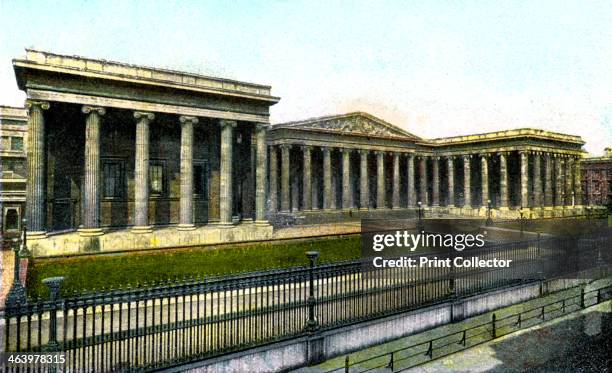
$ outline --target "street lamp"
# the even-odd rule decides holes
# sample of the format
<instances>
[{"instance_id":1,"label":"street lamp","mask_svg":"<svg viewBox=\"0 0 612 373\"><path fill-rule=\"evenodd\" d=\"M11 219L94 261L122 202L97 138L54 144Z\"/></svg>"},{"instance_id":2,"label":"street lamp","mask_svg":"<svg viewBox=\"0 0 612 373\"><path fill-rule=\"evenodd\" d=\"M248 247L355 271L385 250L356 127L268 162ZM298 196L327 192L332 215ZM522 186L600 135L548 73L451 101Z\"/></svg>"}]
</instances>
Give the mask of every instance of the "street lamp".
<instances>
[{"instance_id":1,"label":"street lamp","mask_svg":"<svg viewBox=\"0 0 612 373\"><path fill-rule=\"evenodd\" d=\"M490 226L493 224L491 212L491 201L489 198L487 201L487 215L486 226Z\"/></svg>"},{"instance_id":2,"label":"street lamp","mask_svg":"<svg viewBox=\"0 0 612 373\"><path fill-rule=\"evenodd\" d=\"M422 202L420 201L417 202L418 206L417 216L418 218L418 230L421 231L422 229L422 208Z\"/></svg>"},{"instance_id":3,"label":"street lamp","mask_svg":"<svg viewBox=\"0 0 612 373\"><path fill-rule=\"evenodd\" d=\"M523 237L524 233L524 214L522 205L521 204L521 208L519 211L520 216L519 221L520 219L520 236Z\"/></svg>"}]
</instances>

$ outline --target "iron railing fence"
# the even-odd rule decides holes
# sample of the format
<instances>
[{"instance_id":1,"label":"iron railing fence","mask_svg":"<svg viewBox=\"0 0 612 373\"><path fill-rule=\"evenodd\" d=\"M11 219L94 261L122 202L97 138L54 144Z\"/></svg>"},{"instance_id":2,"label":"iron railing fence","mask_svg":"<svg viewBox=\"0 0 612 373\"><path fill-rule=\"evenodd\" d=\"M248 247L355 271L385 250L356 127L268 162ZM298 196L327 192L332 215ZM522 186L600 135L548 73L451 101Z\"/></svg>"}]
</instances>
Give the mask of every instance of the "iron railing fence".
<instances>
[{"instance_id":1,"label":"iron railing fence","mask_svg":"<svg viewBox=\"0 0 612 373\"><path fill-rule=\"evenodd\" d=\"M352 358L349 354L345 357L343 366L327 370L322 373L361 373L384 370L390 372L405 370L496 339L523 329L528 328L609 300L612 298L612 286L607 286L585 292L584 288L577 294L568 294L560 299L556 299L499 317L495 312L488 321L481 322L443 335L416 343L391 351L361 359Z\"/></svg>"},{"instance_id":2,"label":"iron railing fence","mask_svg":"<svg viewBox=\"0 0 612 373\"><path fill-rule=\"evenodd\" d=\"M60 297L60 278L47 279L51 295L49 300L12 303L5 308L5 351L58 351L66 354L65 371L76 372L87 371L150 370L182 364L310 333L372 319L500 287L552 276L561 276L577 270L588 270L610 261L610 234L576 239L546 238L494 245L451 254L455 256L506 259L514 260L512 267L481 270L470 268L424 267L407 270L402 268L375 268L368 259L315 266L316 257L311 255L311 266L291 268L212 278L197 278L175 283L157 284L143 288L111 290ZM433 260L440 253L420 254Z\"/></svg>"}]
</instances>

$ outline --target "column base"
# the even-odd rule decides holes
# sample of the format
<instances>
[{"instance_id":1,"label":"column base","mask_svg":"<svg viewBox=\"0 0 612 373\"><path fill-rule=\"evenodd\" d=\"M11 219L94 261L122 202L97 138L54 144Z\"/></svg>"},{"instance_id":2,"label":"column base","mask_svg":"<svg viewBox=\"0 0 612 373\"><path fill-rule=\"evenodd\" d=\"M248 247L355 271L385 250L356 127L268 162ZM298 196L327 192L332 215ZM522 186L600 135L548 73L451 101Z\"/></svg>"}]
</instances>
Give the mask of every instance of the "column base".
<instances>
[{"instance_id":1,"label":"column base","mask_svg":"<svg viewBox=\"0 0 612 373\"><path fill-rule=\"evenodd\" d=\"M394 206L393 205L392 210L399 210L402 208L399 206Z\"/></svg>"},{"instance_id":2,"label":"column base","mask_svg":"<svg viewBox=\"0 0 612 373\"><path fill-rule=\"evenodd\" d=\"M43 239L47 238L47 232L45 231L27 231L27 240L36 240Z\"/></svg>"},{"instance_id":3,"label":"column base","mask_svg":"<svg viewBox=\"0 0 612 373\"><path fill-rule=\"evenodd\" d=\"M257 226L270 226L270 225L269 221L265 220L255 220L254 223Z\"/></svg>"},{"instance_id":4,"label":"column base","mask_svg":"<svg viewBox=\"0 0 612 373\"><path fill-rule=\"evenodd\" d=\"M362 211L367 211L370 209L366 207L361 207L357 210Z\"/></svg>"},{"instance_id":5,"label":"column base","mask_svg":"<svg viewBox=\"0 0 612 373\"><path fill-rule=\"evenodd\" d=\"M77 231L81 237L88 237L99 236L104 234L103 230L100 228L79 228Z\"/></svg>"},{"instance_id":6,"label":"column base","mask_svg":"<svg viewBox=\"0 0 612 373\"><path fill-rule=\"evenodd\" d=\"M497 210L502 211L508 211L510 210L509 207L505 206L501 206L503 207L498 207Z\"/></svg>"},{"instance_id":7,"label":"column base","mask_svg":"<svg viewBox=\"0 0 612 373\"><path fill-rule=\"evenodd\" d=\"M197 227L193 224L180 224L177 226L177 230L182 231L186 231L195 230L196 228Z\"/></svg>"},{"instance_id":8,"label":"column base","mask_svg":"<svg viewBox=\"0 0 612 373\"><path fill-rule=\"evenodd\" d=\"M131 232L135 234L139 234L152 233L153 229L152 226L134 226L133 228L132 226Z\"/></svg>"}]
</instances>

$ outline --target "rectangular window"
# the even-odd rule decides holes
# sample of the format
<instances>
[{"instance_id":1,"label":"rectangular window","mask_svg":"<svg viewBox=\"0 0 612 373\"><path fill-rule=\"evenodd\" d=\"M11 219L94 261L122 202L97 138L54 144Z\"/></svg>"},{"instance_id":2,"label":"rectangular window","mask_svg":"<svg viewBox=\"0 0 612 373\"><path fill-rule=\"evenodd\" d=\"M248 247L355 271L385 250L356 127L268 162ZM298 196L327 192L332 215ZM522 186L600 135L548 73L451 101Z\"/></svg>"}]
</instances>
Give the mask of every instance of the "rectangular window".
<instances>
[{"instance_id":1,"label":"rectangular window","mask_svg":"<svg viewBox=\"0 0 612 373\"><path fill-rule=\"evenodd\" d=\"M104 191L104 198L120 198L124 197L124 165L122 161L119 160L115 161L105 161L103 165Z\"/></svg>"},{"instance_id":2,"label":"rectangular window","mask_svg":"<svg viewBox=\"0 0 612 373\"><path fill-rule=\"evenodd\" d=\"M9 150L10 148L10 137L8 136L1 136L0 139L0 150Z\"/></svg>"},{"instance_id":3,"label":"rectangular window","mask_svg":"<svg viewBox=\"0 0 612 373\"><path fill-rule=\"evenodd\" d=\"M163 164L155 163L149 166L150 191L151 196L162 196L164 193L164 183Z\"/></svg>"},{"instance_id":4,"label":"rectangular window","mask_svg":"<svg viewBox=\"0 0 612 373\"><path fill-rule=\"evenodd\" d=\"M23 138L21 137L12 137L11 140L11 150L16 151L22 151L23 149Z\"/></svg>"},{"instance_id":5,"label":"rectangular window","mask_svg":"<svg viewBox=\"0 0 612 373\"><path fill-rule=\"evenodd\" d=\"M202 163L196 163L193 170L194 180L194 194L200 197L205 197L207 192L206 182L207 180L207 171L206 164Z\"/></svg>"}]
</instances>

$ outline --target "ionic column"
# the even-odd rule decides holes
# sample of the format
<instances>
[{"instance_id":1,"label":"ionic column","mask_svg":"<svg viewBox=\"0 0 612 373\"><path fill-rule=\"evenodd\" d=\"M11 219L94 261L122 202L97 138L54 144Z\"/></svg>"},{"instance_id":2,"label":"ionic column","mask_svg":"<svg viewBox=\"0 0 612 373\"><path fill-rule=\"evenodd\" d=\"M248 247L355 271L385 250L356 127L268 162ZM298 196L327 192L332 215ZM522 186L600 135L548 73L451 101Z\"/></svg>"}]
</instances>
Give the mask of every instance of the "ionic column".
<instances>
[{"instance_id":1,"label":"ionic column","mask_svg":"<svg viewBox=\"0 0 612 373\"><path fill-rule=\"evenodd\" d=\"M507 162L507 158L505 153L499 153L500 173L500 184L499 182L500 190L500 195L499 208L503 210L504 209L508 209L509 200L508 199L508 181Z\"/></svg>"},{"instance_id":2,"label":"ionic column","mask_svg":"<svg viewBox=\"0 0 612 373\"><path fill-rule=\"evenodd\" d=\"M146 112L134 112L134 117L136 121L135 178L134 182L135 194L135 210L134 225L131 232L138 233L147 233L151 232L151 228L148 223L149 176L149 124L154 118L154 114Z\"/></svg>"},{"instance_id":3,"label":"ionic column","mask_svg":"<svg viewBox=\"0 0 612 373\"><path fill-rule=\"evenodd\" d=\"M286 212L290 211L291 207L290 192L290 153L291 145L287 144L280 145L281 151L281 211Z\"/></svg>"},{"instance_id":4,"label":"ionic column","mask_svg":"<svg viewBox=\"0 0 612 373\"><path fill-rule=\"evenodd\" d=\"M524 151L519 152L520 156L520 175L521 203L520 201L521 208L529 208L529 192L528 187L529 183L528 176L528 153Z\"/></svg>"},{"instance_id":5,"label":"ionic column","mask_svg":"<svg viewBox=\"0 0 612 373\"><path fill-rule=\"evenodd\" d=\"M376 151L377 161L377 204L376 209L385 209L385 199L386 201L385 194L386 194L384 164L384 152L380 151Z\"/></svg>"},{"instance_id":6,"label":"ionic column","mask_svg":"<svg viewBox=\"0 0 612 373\"><path fill-rule=\"evenodd\" d=\"M276 212L278 208L278 162L277 151L276 146L272 145L269 147L270 151L270 166L269 164L270 174L269 187L270 211Z\"/></svg>"},{"instance_id":7,"label":"ionic column","mask_svg":"<svg viewBox=\"0 0 612 373\"><path fill-rule=\"evenodd\" d=\"M346 148L341 149L342 157L342 209L348 209L352 208L352 192L350 174L350 154L354 150Z\"/></svg>"},{"instance_id":8,"label":"ionic column","mask_svg":"<svg viewBox=\"0 0 612 373\"><path fill-rule=\"evenodd\" d=\"M577 207L582 205L582 198L583 200L582 194L581 171L581 167L580 158L576 158L574 162L574 203Z\"/></svg>"},{"instance_id":9,"label":"ionic column","mask_svg":"<svg viewBox=\"0 0 612 373\"><path fill-rule=\"evenodd\" d=\"M447 165L448 173L447 171L448 183L448 206L453 207L455 206L455 202L454 197L455 197L454 184L454 157L450 156L448 157L447 158Z\"/></svg>"},{"instance_id":10,"label":"ionic column","mask_svg":"<svg viewBox=\"0 0 612 373\"><path fill-rule=\"evenodd\" d=\"M368 169L368 156L369 150L363 149L359 151L360 155L360 209L365 210L369 209L369 192Z\"/></svg>"},{"instance_id":11,"label":"ionic column","mask_svg":"<svg viewBox=\"0 0 612 373\"><path fill-rule=\"evenodd\" d=\"M220 168L220 225L228 225L228 226L232 224L233 207L233 145L234 129L237 125L236 121L226 120L220 120L221 132L221 145Z\"/></svg>"},{"instance_id":12,"label":"ionic column","mask_svg":"<svg viewBox=\"0 0 612 373\"><path fill-rule=\"evenodd\" d=\"M563 207L563 167L563 160L559 154L555 158L555 203L554 201L556 207Z\"/></svg>"},{"instance_id":13,"label":"ionic column","mask_svg":"<svg viewBox=\"0 0 612 373\"><path fill-rule=\"evenodd\" d=\"M545 160L545 175L544 179L545 183L544 188L544 206L548 208L553 208L553 194L552 179L553 161L552 156L549 152L544 154Z\"/></svg>"},{"instance_id":14,"label":"ionic column","mask_svg":"<svg viewBox=\"0 0 612 373\"><path fill-rule=\"evenodd\" d=\"M573 180L574 178L572 173L573 171L574 164L573 158L569 157L565 162L565 206L573 206Z\"/></svg>"},{"instance_id":15,"label":"ionic column","mask_svg":"<svg viewBox=\"0 0 612 373\"><path fill-rule=\"evenodd\" d=\"M28 239L37 239L46 237L45 230L46 171L45 170L46 166L45 125L43 111L49 109L50 106L48 102L26 100L26 107L29 111L28 120L28 142L27 151L28 173L27 193L26 204Z\"/></svg>"},{"instance_id":16,"label":"ionic column","mask_svg":"<svg viewBox=\"0 0 612 373\"><path fill-rule=\"evenodd\" d=\"M331 149L328 147L322 147L323 155L323 184L324 182L323 208L326 210L330 210L332 205L331 204L332 200L331 171Z\"/></svg>"},{"instance_id":17,"label":"ionic column","mask_svg":"<svg viewBox=\"0 0 612 373\"><path fill-rule=\"evenodd\" d=\"M439 168L439 157L432 157L432 184L433 182L432 189L432 207L436 207L440 206L440 191Z\"/></svg>"},{"instance_id":18,"label":"ionic column","mask_svg":"<svg viewBox=\"0 0 612 373\"><path fill-rule=\"evenodd\" d=\"M179 121L181 125L180 171L180 213L178 230L190 230L195 229L193 214L193 126L198 123L197 117L184 116L180 116Z\"/></svg>"},{"instance_id":19,"label":"ionic column","mask_svg":"<svg viewBox=\"0 0 612 373\"><path fill-rule=\"evenodd\" d=\"M488 167L488 154L481 155L481 207L485 208L488 206L489 196L489 190Z\"/></svg>"},{"instance_id":20,"label":"ionic column","mask_svg":"<svg viewBox=\"0 0 612 373\"><path fill-rule=\"evenodd\" d=\"M407 173L408 171L407 180L408 184L407 199L407 203L408 207L415 207L417 201L415 183L414 159L414 155L410 154L407 159Z\"/></svg>"},{"instance_id":21,"label":"ionic column","mask_svg":"<svg viewBox=\"0 0 612 373\"><path fill-rule=\"evenodd\" d=\"M267 167L268 163L267 156L267 140L266 136L267 130L267 126L262 124L257 124L255 128L256 132L256 177L255 184L256 182L255 201L255 224L266 225L268 224L266 217L266 201L267 177Z\"/></svg>"},{"instance_id":22,"label":"ionic column","mask_svg":"<svg viewBox=\"0 0 612 373\"><path fill-rule=\"evenodd\" d=\"M470 161L471 155L463 155L464 177L464 207L471 208L471 168Z\"/></svg>"},{"instance_id":23,"label":"ionic column","mask_svg":"<svg viewBox=\"0 0 612 373\"><path fill-rule=\"evenodd\" d=\"M392 203L392 209L400 209L400 182L399 165L399 161L400 153L393 152L393 180Z\"/></svg>"},{"instance_id":24,"label":"ionic column","mask_svg":"<svg viewBox=\"0 0 612 373\"><path fill-rule=\"evenodd\" d=\"M303 210L312 210L312 168L311 164L312 154L312 146L302 146L303 156Z\"/></svg>"},{"instance_id":25,"label":"ionic column","mask_svg":"<svg viewBox=\"0 0 612 373\"><path fill-rule=\"evenodd\" d=\"M100 183L100 126L101 118L105 113L105 109L101 107L83 106L82 111L86 116L85 141L85 154L84 177L82 209L83 225L79 232L81 236L88 236L101 235L102 231L100 228L100 200L98 187Z\"/></svg>"},{"instance_id":26,"label":"ionic column","mask_svg":"<svg viewBox=\"0 0 612 373\"><path fill-rule=\"evenodd\" d=\"M422 204L422 206L428 206L429 204L427 192L427 157L423 156L420 156L419 161L419 165L420 187L420 201Z\"/></svg>"},{"instance_id":27,"label":"ionic column","mask_svg":"<svg viewBox=\"0 0 612 373\"><path fill-rule=\"evenodd\" d=\"M542 206L542 190L541 167L541 152L535 152L533 156L534 158L534 164L533 162L534 168L534 207L539 208Z\"/></svg>"}]
</instances>

